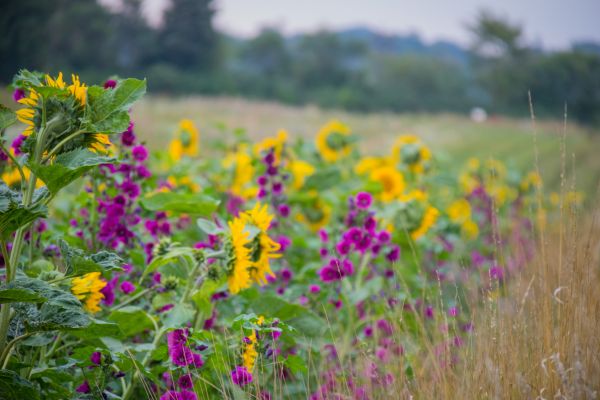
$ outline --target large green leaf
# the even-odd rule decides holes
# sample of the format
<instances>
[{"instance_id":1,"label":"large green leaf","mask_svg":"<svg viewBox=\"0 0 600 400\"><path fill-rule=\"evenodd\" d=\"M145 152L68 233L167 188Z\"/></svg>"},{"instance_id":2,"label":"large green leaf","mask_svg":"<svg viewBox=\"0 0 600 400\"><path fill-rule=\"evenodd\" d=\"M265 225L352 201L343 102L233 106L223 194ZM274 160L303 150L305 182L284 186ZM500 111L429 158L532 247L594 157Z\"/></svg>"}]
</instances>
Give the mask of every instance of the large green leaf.
<instances>
[{"instance_id":1,"label":"large green leaf","mask_svg":"<svg viewBox=\"0 0 600 400\"><path fill-rule=\"evenodd\" d=\"M5 400L35 400L40 398L39 393L35 386L29 381L23 378L14 371L4 369L0 371L0 399Z\"/></svg>"},{"instance_id":2,"label":"large green leaf","mask_svg":"<svg viewBox=\"0 0 600 400\"><path fill-rule=\"evenodd\" d=\"M29 166L36 175L44 182L51 193L55 194L61 189L80 177L93 167L103 164L116 162L115 158L101 155L94 153L87 149L80 148L69 152L58 155L52 165L41 165L31 163Z\"/></svg>"},{"instance_id":3,"label":"large green leaf","mask_svg":"<svg viewBox=\"0 0 600 400\"><path fill-rule=\"evenodd\" d=\"M80 275L92 272L100 272L112 270L120 270L123 263L123 260L116 254L106 251L101 251L92 255L87 256L83 250L69 246L67 242L63 240L59 240L59 246L66 265L66 275Z\"/></svg>"},{"instance_id":4,"label":"large green leaf","mask_svg":"<svg viewBox=\"0 0 600 400\"><path fill-rule=\"evenodd\" d=\"M41 296L41 294L34 291L28 288L4 288L0 290L0 304L10 303L17 302L27 302L40 303L46 301L45 297Z\"/></svg>"},{"instance_id":5,"label":"large green leaf","mask_svg":"<svg viewBox=\"0 0 600 400\"><path fill-rule=\"evenodd\" d=\"M12 234L20 228L41 217L45 217L47 213L47 208L43 205L39 203L26 207L21 204L21 195L11 190L4 182L0 182L0 238L5 240L10 238Z\"/></svg>"},{"instance_id":6,"label":"large green leaf","mask_svg":"<svg viewBox=\"0 0 600 400\"><path fill-rule=\"evenodd\" d=\"M131 306L127 306L114 311L109 315L108 319L114 323L118 324L123 334L127 337L140 333L147 329L152 329L154 326L152 318L149 314L139 307Z\"/></svg>"},{"instance_id":7,"label":"large green leaf","mask_svg":"<svg viewBox=\"0 0 600 400\"><path fill-rule=\"evenodd\" d=\"M83 311L82 306L79 300L69 292L65 291L42 280L23 277L19 277L6 286L7 289L14 289L25 290L31 293L35 293L43 303L39 306L29 303L22 302L13 304L16 314L12 322L14 329L18 330L23 329L28 332L48 331L57 330L69 330L87 327L90 323L89 316Z\"/></svg>"},{"instance_id":8,"label":"large green leaf","mask_svg":"<svg viewBox=\"0 0 600 400\"><path fill-rule=\"evenodd\" d=\"M119 133L127 129L129 122L129 117L128 112L132 105L136 101L144 95L146 91L146 81L130 78L118 81L117 86L113 89L106 90L99 87L91 87L88 91L88 115L84 123L85 128L90 132L95 133L103 133L108 134L115 133Z\"/></svg>"},{"instance_id":9,"label":"large green leaf","mask_svg":"<svg viewBox=\"0 0 600 400\"><path fill-rule=\"evenodd\" d=\"M6 107L4 105L0 104L0 131L1 131L12 125L17 121L16 114L12 111Z\"/></svg>"},{"instance_id":10,"label":"large green leaf","mask_svg":"<svg viewBox=\"0 0 600 400\"><path fill-rule=\"evenodd\" d=\"M185 193L176 193L169 192L165 193L159 193L143 198L140 202L145 209L151 211L169 211L177 213L184 213L205 216L209 216L218 208L219 201L207 195L200 193L189 194Z\"/></svg>"}]
</instances>

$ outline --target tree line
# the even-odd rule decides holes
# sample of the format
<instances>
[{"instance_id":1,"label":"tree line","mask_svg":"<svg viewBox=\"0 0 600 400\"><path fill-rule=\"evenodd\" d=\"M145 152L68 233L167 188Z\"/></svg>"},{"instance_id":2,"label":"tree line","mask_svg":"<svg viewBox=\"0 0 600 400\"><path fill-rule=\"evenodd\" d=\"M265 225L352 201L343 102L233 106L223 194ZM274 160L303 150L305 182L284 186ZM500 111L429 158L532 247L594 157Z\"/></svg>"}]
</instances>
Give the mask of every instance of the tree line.
<instances>
[{"instance_id":1,"label":"tree line","mask_svg":"<svg viewBox=\"0 0 600 400\"><path fill-rule=\"evenodd\" d=\"M465 58L448 57L444 52L389 51L374 45L373 41L332 31L321 31L289 37L272 28L265 28L253 38L242 39L229 36L215 30L212 22L216 11L213 0L171 0L159 27L150 26L141 14L141 0L123 0L119 11L111 11L93 0L4 0L0 17L0 82L8 83L19 67L52 71L76 71L89 80L98 81L113 75L147 77L151 91L174 94L183 93L224 94L276 100L293 104L313 103L325 107L337 107L362 111L467 112L477 105L493 113L523 116L528 114L528 90L532 93L538 115L561 118L566 103L571 117L588 124L600 124L600 47L592 43L557 52L547 52L526 43L521 27L483 11L468 28L471 33L472 46L464 50Z\"/></svg>"}]
</instances>

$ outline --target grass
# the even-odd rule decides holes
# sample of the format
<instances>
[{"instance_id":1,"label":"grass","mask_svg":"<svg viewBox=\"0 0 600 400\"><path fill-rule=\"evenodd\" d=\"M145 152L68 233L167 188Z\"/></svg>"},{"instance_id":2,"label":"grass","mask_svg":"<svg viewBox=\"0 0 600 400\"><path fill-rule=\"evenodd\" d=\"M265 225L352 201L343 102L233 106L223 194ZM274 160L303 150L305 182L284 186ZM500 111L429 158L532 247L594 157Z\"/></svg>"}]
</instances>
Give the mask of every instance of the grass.
<instances>
[{"instance_id":1,"label":"grass","mask_svg":"<svg viewBox=\"0 0 600 400\"><path fill-rule=\"evenodd\" d=\"M367 151L373 153L386 153L397 135L404 133L414 133L422 137L433 149L438 156L460 163L470 157L497 158L513 165L520 170L530 170L534 164L533 139L530 118L524 105L524 119L492 118L483 123L476 123L465 117L451 114L407 114L377 113L363 114L332 110L321 110L312 106L294 107L273 103L230 98L217 98L195 97L171 98L156 96L146 96L133 111L133 117L138 131L142 133L153 149L165 148L178 121L183 118L192 119L201 130L203 137L214 137L221 134L223 125L229 129L242 128L254 139L271 135L284 128L294 137L303 137L311 141L321 125L332 119L339 119L349 125L355 133L362 137L361 146ZM566 168L577 176L577 187L588 194L595 191L595 187L600 180L600 160L597 156L597 150L600 146L600 136L596 129L588 129L569 123L566 128L567 146L567 164L571 167L571 159L577 160L574 167ZM538 121L539 168L548 189L557 190L560 182L561 139L565 129L562 121Z\"/></svg>"}]
</instances>

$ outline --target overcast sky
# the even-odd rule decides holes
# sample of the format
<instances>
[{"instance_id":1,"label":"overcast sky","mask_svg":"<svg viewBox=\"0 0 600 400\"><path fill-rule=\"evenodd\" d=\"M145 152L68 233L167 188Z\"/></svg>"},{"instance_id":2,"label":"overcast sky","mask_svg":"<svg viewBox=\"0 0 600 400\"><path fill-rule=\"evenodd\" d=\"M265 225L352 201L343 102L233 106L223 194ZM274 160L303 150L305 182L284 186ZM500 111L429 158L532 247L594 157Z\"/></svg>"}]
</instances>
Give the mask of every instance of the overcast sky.
<instances>
[{"instance_id":1,"label":"overcast sky","mask_svg":"<svg viewBox=\"0 0 600 400\"><path fill-rule=\"evenodd\" d=\"M549 48L565 48L573 41L592 39L600 42L600 0L414 0L410 1L392 0L214 0L218 10L216 22L217 27L227 32L245 36L253 35L265 25L277 27L288 33L315 30L319 28L343 28L360 25L391 33L419 33L427 42L446 38L465 45L470 40L464 26L471 21L480 9L485 8L523 25L527 41ZM150 17L155 20L169 0L146 0L145 9Z\"/></svg>"}]
</instances>

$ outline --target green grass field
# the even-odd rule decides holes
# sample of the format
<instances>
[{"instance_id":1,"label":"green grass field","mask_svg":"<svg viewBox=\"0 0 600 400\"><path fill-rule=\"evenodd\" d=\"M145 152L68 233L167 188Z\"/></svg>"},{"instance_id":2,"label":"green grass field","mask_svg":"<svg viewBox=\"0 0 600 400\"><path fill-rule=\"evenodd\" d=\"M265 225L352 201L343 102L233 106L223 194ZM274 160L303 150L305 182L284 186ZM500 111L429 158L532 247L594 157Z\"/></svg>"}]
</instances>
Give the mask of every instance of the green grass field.
<instances>
[{"instance_id":1,"label":"green grass field","mask_svg":"<svg viewBox=\"0 0 600 400\"><path fill-rule=\"evenodd\" d=\"M561 141L565 130L563 121L536 121L536 136L526 108L523 119L493 118L483 123L476 123L463 116L444 114L404 114L380 113L362 114L331 110L321 110L315 107L294 107L273 103L238 99L197 97L177 98L154 97L148 96L134 108L133 119L136 123L136 130L153 149L165 148L178 121L183 118L192 119L200 129L203 137L208 138L221 134L223 125L229 129L242 128L254 139L274 134L280 129L286 129L292 137L303 137L311 141L321 125L331 119L339 119L351 126L354 132L362 137L361 146L371 153L386 153L397 135L405 133L417 134L430 145L438 156L460 163L470 157L497 158L521 170L527 170L535 167L535 153L534 138L536 138L540 171L549 190L555 190L559 187L562 161ZM569 178L575 177L576 188L586 193L586 197L591 197L600 181L600 136L597 130L585 129L569 122L566 128L566 149L564 160ZM566 185L571 186L572 178Z\"/></svg>"}]
</instances>

